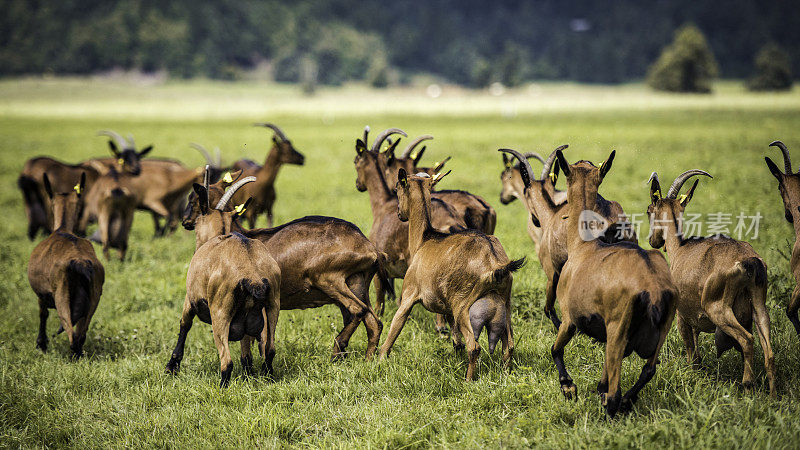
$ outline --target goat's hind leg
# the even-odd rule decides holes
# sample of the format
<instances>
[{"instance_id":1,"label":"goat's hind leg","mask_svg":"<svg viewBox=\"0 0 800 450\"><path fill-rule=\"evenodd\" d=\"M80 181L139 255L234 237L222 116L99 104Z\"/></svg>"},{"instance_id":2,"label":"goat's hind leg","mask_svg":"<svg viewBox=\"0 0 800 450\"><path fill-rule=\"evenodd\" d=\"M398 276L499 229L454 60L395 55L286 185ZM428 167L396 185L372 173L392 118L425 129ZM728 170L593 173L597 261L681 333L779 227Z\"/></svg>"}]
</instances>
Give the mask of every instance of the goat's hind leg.
<instances>
[{"instance_id":1,"label":"goat's hind leg","mask_svg":"<svg viewBox=\"0 0 800 450\"><path fill-rule=\"evenodd\" d=\"M244 372L246 375L251 376L254 374L253 365L253 358L251 350L252 344L254 338L250 336L245 334L240 341L241 351L240 361Z\"/></svg>"},{"instance_id":2,"label":"goat's hind leg","mask_svg":"<svg viewBox=\"0 0 800 450\"><path fill-rule=\"evenodd\" d=\"M658 356L667 336L668 332L663 332L653 355L647 360L635 384L626 392L622 398L620 408L620 412L625 413L629 412L632 408L634 403L638 400L638 395L641 390L650 380L655 374L658 362Z\"/></svg>"},{"instance_id":3,"label":"goat's hind leg","mask_svg":"<svg viewBox=\"0 0 800 450\"><path fill-rule=\"evenodd\" d=\"M40 310L39 317L39 328L38 335L36 341L36 348L41 349L43 353L47 351L48 343L48 339L46 333L46 324L49 314L49 310L47 305L42 297L39 297L39 302L38 300Z\"/></svg>"},{"instance_id":4,"label":"goat's hind leg","mask_svg":"<svg viewBox=\"0 0 800 450\"><path fill-rule=\"evenodd\" d=\"M413 307L419 300L416 292L412 292L406 288L409 284L404 281L404 288L401 297L401 303L393 318L385 341L380 350L380 359L383 360L388 356L395 342L406 322L410 314Z\"/></svg>"},{"instance_id":5,"label":"goat's hind leg","mask_svg":"<svg viewBox=\"0 0 800 450\"><path fill-rule=\"evenodd\" d=\"M795 285L795 286L792 292L789 303L787 307L786 313L795 330L797 335L800 336L800 317L798 317L798 312L800 309L800 283Z\"/></svg>"},{"instance_id":6,"label":"goat's hind leg","mask_svg":"<svg viewBox=\"0 0 800 450\"><path fill-rule=\"evenodd\" d=\"M754 319L764 355L765 365L771 396L776 397L776 380L774 360L774 355L771 343L770 334L770 318L766 306L766 286L761 287L757 287L752 297L753 311Z\"/></svg>"},{"instance_id":7,"label":"goat's hind leg","mask_svg":"<svg viewBox=\"0 0 800 450\"><path fill-rule=\"evenodd\" d=\"M577 389L572 379L567 372L563 359L565 346L575 334L576 327L566 315L564 321L560 323L555 341L551 349L551 354L559 374L559 380L562 392L566 399L572 399L577 400Z\"/></svg>"},{"instance_id":8,"label":"goat's hind leg","mask_svg":"<svg viewBox=\"0 0 800 450\"><path fill-rule=\"evenodd\" d=\"M165 372L173 375L178 373L180 369L180 365L184 354L185 343L188 333L191 328L195 314L190 303L188 298L186 298L184 304L182 314L180 321L180 328L177 342L170 359L165 368Z\"/></svg>"},{"instance_id":9,"label":"goat's hind leg","mask_svg":"<svg viewBox=\"0 0 800 450\"><path fill-rule=\"evenodd\" d=\"M559 274L554 274L552 280L548 280L546 287L546 301L544 310L545 314L552 322L557 332L559 330L561 322L559 319L555 309L556 293L556 289L559 277Z\"/></svg>"},{"instance_id":10,"label":"goat's hind leg","mask_svg":"<svg viewBox=\"0 0 800 450\"><path fill-rule=\"evenodd\" d=\"M274 376L273 362L275 354L275 336L279 313L278 303L274 301L275 307L265 307L262 311L264 319L264 326L259 344L264 360L262 367L262 374L270 376Z\"/></svg>"},{"instance_id":11,"label":"goat's hind leg","mask_svg":"<svg viewBox=\"0 0 800 450\"><path fill-rule=\"evenodd\" d=\"M701 364L701 358L698 351L697 331L688 324L685 321L679 314L677 317L677 328L683 340L687 354L687 362L695 368L699 368Z\"/></svg>"}]
</instances>

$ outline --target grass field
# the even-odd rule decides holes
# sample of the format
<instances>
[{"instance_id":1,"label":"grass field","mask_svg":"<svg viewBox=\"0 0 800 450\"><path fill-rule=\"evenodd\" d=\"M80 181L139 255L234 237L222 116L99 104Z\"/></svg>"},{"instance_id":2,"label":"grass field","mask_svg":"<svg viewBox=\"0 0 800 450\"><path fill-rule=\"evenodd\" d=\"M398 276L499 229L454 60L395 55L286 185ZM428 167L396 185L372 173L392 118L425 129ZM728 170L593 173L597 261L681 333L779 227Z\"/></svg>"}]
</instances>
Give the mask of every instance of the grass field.
<instances>
[{"instance_id":1,"label":"grass field","mask_svg":"<svg viewBox=\"0 0 800 450\"><path fill-rule=\"evenodd\" d=\"M0 81L0 250L0 447L232 447L270 446L317 447L540 446L551 447L796 447L800 434L800 343L783 311L794 283L787 266L794 232L785 221L776 182L762 160L768 154L780 164L780 153L766 145L780 138L800 156L800 91L778 95L746 93L738 83L721 83L713 96L653 94L641 86L604 87L557 84L529 87L497 97L445 87L441 98L428 98L421 87L375 92L356 86L325 90L308 99L294 87L198 82L147 85L124 80L28 79ZM367 123L375 130L397 125L413 135L434 134L423 162L453 156L443 188L465 188L486 198L498 212L497 234L510 257L528 256L529 262L514 278L512 321L518 346L513 371L503 372L499 355L483 354L476 383L464 383L465 359L435 334L432 315L418 305L386 363L363 361L366 337L362 326L350 342L351 356L342 362L329 362L331 343L342 322L334 306L281 313L277 333L276 382L242 376L235 349L234 379L229 389L219 390L218 361L208 326L197 321L189 336L181 374L175 378L162 373L176 338L188 264L194 249L194 234L184 231L153 241L150 216L137 212L127 263L106 262L106 285L86 343L87 358L72 363L64 334L51 340L50 353L36 351L37 303L26 277L27 260L35 244L25 238L25 216L15 180L26 158L46 154L71 162L106 154L106 141L93 135L103 127L134 134L139 145L155 144L152 155L175 157L194 167L204 163L189 142L221 147L228 163L244 156L263 161L270 135L249 123L267 120L279 124L306 158L305 167L284 166L277 181L277 224L312 213L349 219L368 234L371 218L367 194L355 190L354 141ZM689 369L677 331L671 331L656 375L643 391L633 414L608 422L593 389L601 373L603 348L579 335L567 347L565 359L580 392L577 403L563 400L549 350L556 334L542 313L544 278L526 231L522 204L499 204L501 159L497 147L546 151L568 142L567 158L600 161L614 148L618 155L600 193L621 203L628 213L644 213L648 200L647 176L656 169L664 183L690 167L709 170L716 178L702 179L689 209L698 213L719 212L763 216L754 247L769 265L769 304L778 373L778 400L768 398L760 345L754 358L758 385L753 395L740 391L741 357L734 351L716 359L710 334L701 338L702 370ZM632 386L643 362L633 355L624 363L623 387ZM396 307L390 304L382 320L387 328ZM52 334L58 326L52 313L48 329Z\"/></svg>"}]
</instances>

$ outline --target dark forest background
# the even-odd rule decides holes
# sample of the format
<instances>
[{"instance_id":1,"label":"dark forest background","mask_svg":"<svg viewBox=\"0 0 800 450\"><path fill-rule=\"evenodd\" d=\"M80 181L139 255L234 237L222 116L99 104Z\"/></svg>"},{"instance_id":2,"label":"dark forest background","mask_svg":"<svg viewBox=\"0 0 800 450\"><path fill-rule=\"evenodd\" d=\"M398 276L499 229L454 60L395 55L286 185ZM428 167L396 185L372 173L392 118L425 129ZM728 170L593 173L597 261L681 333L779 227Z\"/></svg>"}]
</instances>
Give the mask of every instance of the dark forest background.
<instances>
[{"instance_id":1,"label":"dark forest background","mask_svg":"<svg viewBox=\"0 0 800 450\"><path fill-rule=\"evenodd\" d=\"M330 1L180 0L175 1L137 0L0 0L0 74L5 76L36 73L85 74L118 68L146 71L165 70L177 77L205 76L230 80L253 68L269 66L275 80L338 84L348 80L370 80L375 86L392 80L402 82L417 74L430 74L458 83L480 87L496 80L512 86L528 80L552 79L612 83L641 79L680 26L692 22L705 34L718 63L721 78L746 78L752 74L755 53L768 42L778 43L794 63L793 73L800 73L800 10L796 2L743 0L713 1L684 0L599 2L583 0L501 1L439 0L419 1L337 0Z\"/></svg>"}]
</instances>

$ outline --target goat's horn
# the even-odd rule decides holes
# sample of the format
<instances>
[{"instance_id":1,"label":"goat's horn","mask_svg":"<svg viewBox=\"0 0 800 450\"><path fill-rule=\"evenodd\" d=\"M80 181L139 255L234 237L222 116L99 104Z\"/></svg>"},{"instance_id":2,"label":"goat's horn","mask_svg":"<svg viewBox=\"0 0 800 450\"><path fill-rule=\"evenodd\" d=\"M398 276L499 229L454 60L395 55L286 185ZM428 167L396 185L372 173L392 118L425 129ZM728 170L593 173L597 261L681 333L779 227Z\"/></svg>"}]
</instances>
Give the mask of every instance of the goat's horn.
<instances>
[{"instance_id":1,"label":"goat's horn","mask_svg":"<svg viewBox=\"0 0 800 450\"><path fill-rule=\"evenodd\" d=\"M223 211L226 205L236 192L240 188L244 185L248 183L256 181L256 177L252 176L248 176L238 181L230 187L216 205L215 209Z\"/></svg>"},{"instance_id":2,"label":"goat's horn","mask_svg":"<svg viewBox=\"0 0 800 450\"><path fill-rule=\"evenodd\" d=\"M210 166L206 164L204 172L204 178L203 185L207 193L209 189L210 175Z\"/></svg>"},{"instance_id":3,"label":"goat's horn","mask_svg":"<svg viewBox=\"0 0 800 450\"><path fill-rule=\"evenodd\" d=\"M370 129L369 125L364 126L363 141L364 142L366 146L366 144L368 141L368 135L370 131Z\"/></svg>"},{"instance_id":4,"label":"goat's horn","mask_svg":"<svg viewBox=\"0 0 800 450\"><path fill-rule=\"evenodd\" d=\"M785 144L778 140L777 140L769 144L770 146L774 146L779 148L783 154L785 169L785 174L793 174L792 166L788 149Z\"/></svg>"},{"instance_id":5,"label":"goat's horn","mask_svg":"<svg viewBox=\"0 0 800 450\"><path fill-rule=\"evenodd\" d=\"M568 143L560 146L553 150L544 163L544 166L541 173L541 179L544 179L549 176L553 165L556 159L556 155L559 150L563 152L568 147Z\"/></svg>"},{"instance_id":6,"label":"goat's horn","mask_svg":"<svg viewBox=\"0 0 800 450\"><path fill-rule=\"evenodd\" d=\"M526 188L531 186L531 181L535 179L535 176L533 172L529 162L525 156L515 150L511 149L499 149L498 151L512 154L516 158L519 160L520 166L520 173L524 184Z\"/></svg>"},{"instance_id":7,"label":"goat's horn","mask_svg":"<svg viewBox=\"0 0 800 450\"><path fill-rule=\"evenodd\" d=\"M697 175L704 175L713 178L710 174L702 170L697 169L693 169L685 172L678 176L673 182L668 191L666 195L667 198L677 198L677 196L684 183L691 177Z\"/></svg>"},{"instance_id":8,"label":"goat's horn","mask_svg":"<svg viewBox=\"0 0 800 450\"><path fill-rule=\"evenodd\" d=\"M222 160L221 151L219 147L215 147L215 163L216 167L222 167Z\"/></svg>"},{"instance_id":9,"label":"goat's horn","mask_svg":"<svg viewBox=\"0 0 800 450\"><path fill-rule=\"evenodd\" d=\"M283 141L287 141L289 140L283 132L279 127L271 123L255 123L252 125L257 126L271 128L279 138Z\"/></svg>"},{"instance_id":10,"label":"goat's horn","mask_svg":"<svg viewBox=\"0 0 800 450\"><path fill-rule=\"evenodd\" d=\"M206 160L207 164L211 166L216 166L207 149L201 145L197 143L191 143L190 146L191 147L197 150L203 155Z\"/></svg>"},{"instance_id":11,"label":"goat's horn","mask_svg":"<svg viewBox=\"0 0 800 450\"><path fill-rule=\"evenodd\" d=\"M129 133L128 136L128 141L130 148L131 149L135 150L136 148L136 147L133 135Z\"/></svg>"},{"instance_id":12,"label":"goat's horn","mask_svg":"<svg viewBox=\"0 0 800 450\"><path fill-rule=\"evenodd\" d=\"M129 148L128 142L119 134L113 131L109 130L101 130L97 132L97 136L106 136L110 137L115 140L120 150L124 150Z\"/></svg>"},{"instance_id":13,"label":"goat's horn","mask_svg":"<svg viewBox=\"0 0 800 450\"><path fill-rule=\"evenodd\" d=\"M410 143L404 150L400 158L409 158L412 152L420 143L424 141L433 139L433 136L429 135L422 135L417 138Z\"/></svg>"},{"instance_id":14,"label":"goat's horn","mask_svg":"<svg viewBox=\"0 0 800 450\"><path fill-rule=\"evenodd\" d=\"M394 134L399 134L403 136L403 137L407 137L407 134L402 130L398 128L389 128L391 129L384 130L381 134L376 137L370 150L370 151L374 152L378 151L382 143L390 136Z\"/></svg>"},{"instance_id":15,"label":"goat's horn","mask_svg":"<svg viewBox=\"0 0 800 450\"><path fill-rule=\"evenodd\" d=\"M652 183L653 179L654 179L660 183L660 181L657 172L653 171L650 176L647 182L648 185Z\"/></svg>"},{"instance_id":16,"label":"goat's horn","mask_svg":"<svg viewBox=\"0 0 800 450\"><path fill-rule=\"evenodd\" d=\"M533 158L544 164L546 162L543 158L539 153L535 152L527 152L522 155L527 159Z\"/></svg>"}]
</instances>

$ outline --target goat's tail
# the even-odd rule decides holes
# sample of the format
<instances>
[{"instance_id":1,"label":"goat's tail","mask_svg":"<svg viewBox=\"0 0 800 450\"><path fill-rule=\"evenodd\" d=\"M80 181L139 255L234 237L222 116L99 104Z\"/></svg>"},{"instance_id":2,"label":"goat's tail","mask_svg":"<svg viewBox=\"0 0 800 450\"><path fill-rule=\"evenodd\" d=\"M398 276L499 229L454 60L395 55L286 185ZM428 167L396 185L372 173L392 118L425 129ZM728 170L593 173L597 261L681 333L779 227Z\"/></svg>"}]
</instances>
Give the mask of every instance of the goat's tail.
<instances>
[{"instance_id":1,"label":"goat's tail","mask_svg":"<svg viewBox=\"0 0 800 450\"><path fill-rule=\"evenodd\" d=\"M95 269L91 261L87 260L72 260L67 264L66 274L70 303L70 318L73 325L86 316L91 303L92 281L95 274Z\"/></svg>"},{"instance_id":2,"label":"goat's tail","mask_svg":"<svg viewBox=\"0 0 800 450\"><path fill-rule=\"evenodd\" d=\"M387 255L383 252L377 251L378 256L376 262L378 280L383 290L386 294L390 301L396 299L396 294L394 288L394 284L390 278L386 269L387 261Z\"/></svg>"},{"instance_id":3,"label":"goat's tail","mask_svg":"<svg viewBox=\"0 0 800 450\"><path fill-rule=\"evenodd\" d=\"M483 281L487 284L492 285L500 283L513 273L520 269L525 264L526 258L524 257L519 259L510 261L509 263L484 275Z\"/></svg>"},{"instance_id":4,"label":"goat's tail","mask_svg":"<svg viewBox=\"0 0 800 450\"><path fill-rule=\"evenodd\" d=\"M760 258L755 257L751 257L741 261L739 261L734 264L734 270L738 270L743 279L747 281L751 281L756 287L765 287L767 280L767 269L764 263Z\"/></svg>"},{"instance_id":5,"label":"goat's tail","mask_svg":"<svg viewBox=\"0 0 800 450\"><path fill-rule=\"evenodd\" d=\"M663 324L667 318L670 305L676 300L674 292L667 290L663 290L660 295L654 300L649 291L642 291L634 296L634 312L645 315L649 320L653 326L657 327Z\"/></svg>"},{"instance_id":6,"label":"goat's tail","mask_svg":"<svg viewBox=\"0 0 800 450\"><path fill-rule=\"evenodd\" d=\"M269 281L265 278L263 278L259 281L255 281L245 278L244 278L239 281L234 290L234 300L238 303L246 301L248 297L250 297L257 301L267 302L270 290Z\"/></svg>"}]
</instances>

